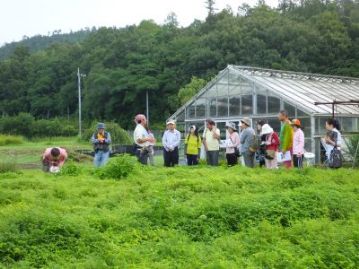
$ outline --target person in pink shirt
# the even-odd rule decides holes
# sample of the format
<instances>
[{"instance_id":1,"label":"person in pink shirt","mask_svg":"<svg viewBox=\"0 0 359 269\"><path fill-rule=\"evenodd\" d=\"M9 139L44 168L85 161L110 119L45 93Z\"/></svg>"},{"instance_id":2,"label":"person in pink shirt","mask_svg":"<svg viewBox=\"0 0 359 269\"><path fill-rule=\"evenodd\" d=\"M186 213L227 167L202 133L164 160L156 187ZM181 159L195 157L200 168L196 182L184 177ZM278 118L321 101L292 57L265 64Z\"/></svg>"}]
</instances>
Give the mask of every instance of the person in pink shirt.
<instances>
[{"instance_id":1,"label":"person in pink shirt","mask_svg":"<svg viewBox=\"0 0 359 269\"><path fill-rule=\"evenodd\" d=\"M302 168L303 167L303 163L304 149L305 141L304 134L301 128L301 123L299 119L295 119L293 120L292 121L292 126L294 131L293 142L293 163L294 167L298 168Z\"/></svg>"},{"instance_id":2,"label":"person in pink shirt","mask_svg":"<svg viewBox=\"0 0 359 269\"><path fill-rule=\"evenodd\" d=\"M55 147L51 148L47 148L43 154L42 158L43 170L43 171L48 172L52 171L51 168L57 168L53 170L59 171L60 169L64 164L68 156L68 155L65 149L58 147Z\"/></svg>"}]
</instances>

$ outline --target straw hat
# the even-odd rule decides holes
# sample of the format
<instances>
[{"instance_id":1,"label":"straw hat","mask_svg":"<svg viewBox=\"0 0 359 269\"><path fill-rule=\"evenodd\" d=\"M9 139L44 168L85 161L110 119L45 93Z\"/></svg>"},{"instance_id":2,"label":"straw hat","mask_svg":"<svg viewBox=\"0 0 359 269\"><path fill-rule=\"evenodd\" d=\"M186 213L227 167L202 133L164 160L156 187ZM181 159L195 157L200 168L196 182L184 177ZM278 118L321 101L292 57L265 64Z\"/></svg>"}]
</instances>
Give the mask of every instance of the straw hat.
<instances>
[{"instance_id":1,"label":"straw hat","mask_svg":"<svg viewBox=\"0 0 359 269\"><path fill-rule=\"evenodd\" d=\"M247 125L247 126L251 126L251 122L249 118L243 118L242 120L241 118L241 123L243 123Z\"/></svg>"}]
</instances>

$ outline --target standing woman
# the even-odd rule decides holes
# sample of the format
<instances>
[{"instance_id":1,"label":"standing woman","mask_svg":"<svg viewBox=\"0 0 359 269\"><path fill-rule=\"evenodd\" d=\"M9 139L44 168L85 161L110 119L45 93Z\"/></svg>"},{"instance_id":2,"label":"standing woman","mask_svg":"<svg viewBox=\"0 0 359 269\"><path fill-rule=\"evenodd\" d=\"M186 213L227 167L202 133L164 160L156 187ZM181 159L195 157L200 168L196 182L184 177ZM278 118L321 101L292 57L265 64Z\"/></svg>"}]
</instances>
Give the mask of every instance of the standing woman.
<instances>
[{"instance_id":1,"label":"standing woman","mask_svg":"<svg viewBox=\"0 0 359 269\"><path fill-rule=\"evenodd\" d=\"M233 166L237 164L238 164L238 156L239 154L238 147L240 144L240 138L236 128L236 125L233 123L228 123L226 126L228 134L228 138L226 142L226 154L227 162L228 166Z\"/></svg>"},{"instance_id":2,"label":"standing woman","mask_svg":"<svg viewBox=\"0 0 359 269\"><path fill-rule=\"evenodd\" d=\"M333 150L335 149L340 152L341 151L342 137L340 131L340 127L339 122L335 119L331 118L326 121L326 125L325 127L327 131L327 132L324 138L322 138L321 142L326 152L326 165L330 166L331 156Z\"/></svg>"},{"instance_id":3,"label":"standing woman","mask_svg":"<svg viewBox=\"0 0 359 269\"><path fill-rule=\"evenodd\" d=\"M198 157L202 142L201 137L199 136L197 127L194 125L190 127L189 133L185 141L185 153L187 157L187 165L189 166L198 165Z\"/></svg>"},{"instance_id":4,"label":"standing woman","mask_svg":"<svg viewBox=\"0 0 359 269\"><path fill-rule=\"evenodd\" d=\"M302 168L303 167L303 163L304 149L305 141L304 134L301 128L301 123L299 119L294 119L292 122L292 126L294 131L293 144L293 163L294 167L298 168Z\"/></svg>"},{"instance_id":5,"label":"standing woman","mask_svg":"<svg viewBox=\"0 0 359 269\"><path fill-rule=\"evenodd\" d=\"M273 130L269 124L264 124L262 128L261 135L265 137L265 141L261 144L265 146L266 153L265 156L265 162L266 168L271 169L277 169L278 166L277 161L277 151L278 153L280 143L278 134Z\"/></svg>"}]
</instances>

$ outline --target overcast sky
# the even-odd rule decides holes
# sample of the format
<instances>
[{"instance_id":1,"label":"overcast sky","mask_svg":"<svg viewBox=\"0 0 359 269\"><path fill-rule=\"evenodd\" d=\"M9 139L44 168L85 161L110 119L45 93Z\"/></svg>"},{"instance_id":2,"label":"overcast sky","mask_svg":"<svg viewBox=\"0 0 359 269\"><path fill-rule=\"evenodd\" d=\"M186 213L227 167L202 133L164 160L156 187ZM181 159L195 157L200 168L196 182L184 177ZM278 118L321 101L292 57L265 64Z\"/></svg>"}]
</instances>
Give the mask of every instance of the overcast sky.
<instances>
[{"instance_id":1,"label":"overcast sky","mask_svg":"<svg viewBox=\"0 0 359 269\"><path fill-rule=\"evenodd\" d=\"M137 24L144 19L152 19L159 23L163 23L169 13L174 12L177 14L179 23L183 26L189 25L194 19L198 19L202 20L206 17L205 0L0 0L0 46L9 42L21 40L25 35L30 37L37 34L46 35L54 30L60 29L64 32L75 31L85 27L100 26L115 26L119 27L133 24ZM238 7L244 3L255 5L258 0L216 0L216 8L222 9L230 5L235 12ZM277 0L266 0L267 5L276 6L278 2Z\"/></svg>"}]
</instances>

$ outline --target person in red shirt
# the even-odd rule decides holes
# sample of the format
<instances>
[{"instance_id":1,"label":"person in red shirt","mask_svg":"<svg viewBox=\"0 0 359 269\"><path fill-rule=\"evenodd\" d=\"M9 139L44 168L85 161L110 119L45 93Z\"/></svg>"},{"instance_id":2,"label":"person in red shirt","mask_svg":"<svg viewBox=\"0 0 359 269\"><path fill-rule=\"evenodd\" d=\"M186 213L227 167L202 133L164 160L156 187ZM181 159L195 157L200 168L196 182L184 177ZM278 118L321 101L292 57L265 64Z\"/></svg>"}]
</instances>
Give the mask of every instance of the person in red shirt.
<instances>
[{"instance_id":1,"label":"person in red shirt","mask_svg":"<svg viewBox=\"0 0 359 269\"><path fill-rule=\"evenodd\" d=\"M265 141L262 142L265 144L266 149L265 160L266 167L269 169L275 169L278 167L277 162L277 154L279 147L280 143L278 135L268 124L264 124L262 127L261 135L265 136Z\"/></svg>"},{"instance_id":2,"label":"person in red shirt","mask_svg":"<svg viewBox=\"0 0 359 269\"><path fill-rule=\"evenodd\" d=\"M42 158L43 170L45 172L56 171L60 171L60 169L64 164L68 156L68 155L65 149L58 147L55 147L51 148L47 148L43 154Z\"/></svg>"}]
</instances>

